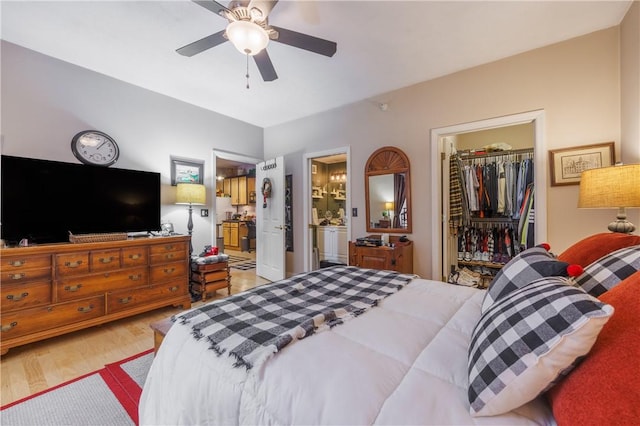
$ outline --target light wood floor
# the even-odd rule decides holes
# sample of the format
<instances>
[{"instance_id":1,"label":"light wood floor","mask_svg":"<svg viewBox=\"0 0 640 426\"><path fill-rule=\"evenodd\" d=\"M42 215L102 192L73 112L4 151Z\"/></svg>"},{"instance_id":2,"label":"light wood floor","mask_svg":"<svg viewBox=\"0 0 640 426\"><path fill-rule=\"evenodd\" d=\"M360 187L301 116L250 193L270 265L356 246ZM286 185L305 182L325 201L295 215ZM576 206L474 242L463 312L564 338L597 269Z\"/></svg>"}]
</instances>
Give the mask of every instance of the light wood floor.
<instances>
[{"instance_id":1,"label":"light wood floor","mask_svg":"<svg viewBox=\"0 0 640 426\"><path fill-rule=\"evenodd\" d=\"M180 308L168 307L61 336L10 349L0 360L1 406L100 369L106 364L115 362L152 348L153 344L153 334L148 325L180 312ZM270 281L255 276L255 269L243 271L231 268L232 295ZM226 253L255 259L255 252L249 253L234 252L227 250ZM207 302L227 296L227 291L219 290L214 297L207 298ZM196 306L203 302L196 302L191 306Z\"/></svg>"}]
</instances>

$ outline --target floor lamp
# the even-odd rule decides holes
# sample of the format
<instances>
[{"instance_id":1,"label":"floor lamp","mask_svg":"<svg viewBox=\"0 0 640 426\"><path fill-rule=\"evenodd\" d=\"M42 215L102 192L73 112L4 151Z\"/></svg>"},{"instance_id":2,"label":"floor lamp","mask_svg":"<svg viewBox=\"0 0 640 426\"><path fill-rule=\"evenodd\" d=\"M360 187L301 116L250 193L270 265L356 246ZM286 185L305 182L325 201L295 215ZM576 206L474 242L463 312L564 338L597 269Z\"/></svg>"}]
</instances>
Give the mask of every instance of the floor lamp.
<instances>
[{"instance_id":1,"label":"floor lamp","mask_svg":"<svg viewBox=\"0 0 640 426\"><path fill-rule=\"evenodd\" d=\"M609 224L608 229L613 232L630 233L636 229L632 223L626 220L626 208L633 207L640 207L640 163L630 165L621 165L585 170L581 175L578 208L618 208L617 219Z\"/></svg>"},{"instance_id":2,"label":"floor lamp","mask_svg":"<svg viewBox=\"0 0 640 426\"><path fill-rule=\"evenodd\" d=\"M193 228L192 211L192 205L205 205L206 201L206 191L204 185L200 184L179 183L177 185L176 204L185 205L185 204L189 206L188 210L189 214L187 227L189 236L191 237ZM190 237L189 250L189 257L193 251L192 243Z\"/></svg>"}]
</instances>

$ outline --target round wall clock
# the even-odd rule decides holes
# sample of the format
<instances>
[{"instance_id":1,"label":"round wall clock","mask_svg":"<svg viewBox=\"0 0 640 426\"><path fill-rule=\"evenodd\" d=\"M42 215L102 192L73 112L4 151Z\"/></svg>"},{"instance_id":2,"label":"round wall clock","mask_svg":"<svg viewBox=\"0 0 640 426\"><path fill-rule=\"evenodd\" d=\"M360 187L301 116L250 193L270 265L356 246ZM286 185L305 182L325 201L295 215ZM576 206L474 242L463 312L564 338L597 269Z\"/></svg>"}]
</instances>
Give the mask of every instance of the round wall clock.
<instances>
[{"instance_id":1,"label":"round wall clock","mask_svg":"<svg viewBox=\"0 0 640 426\"><path fill-rule=\"evenodd\" d=\"M73 138L71 142L71 149L75 157L84 164L104 166L111 166L118 160L119 154L119 148L115 140L103 132L92 130L88 130L77 133Z\"/></svg>"}]
</instances>

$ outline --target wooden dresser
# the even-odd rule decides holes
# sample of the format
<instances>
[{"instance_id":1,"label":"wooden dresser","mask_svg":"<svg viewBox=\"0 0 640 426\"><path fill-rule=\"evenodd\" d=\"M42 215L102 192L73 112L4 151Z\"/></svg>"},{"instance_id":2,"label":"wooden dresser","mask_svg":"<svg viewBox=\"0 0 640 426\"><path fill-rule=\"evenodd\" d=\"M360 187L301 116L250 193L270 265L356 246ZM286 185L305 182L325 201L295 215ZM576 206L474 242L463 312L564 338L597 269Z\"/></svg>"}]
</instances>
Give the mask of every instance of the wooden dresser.
<instances>
[{"instance_id":1,"label":"wooden dresser","mask_svg":"<svg viewBox=\"0 0 640 426\"><path fill-rule=\"evenodd\" d=\"M1 265L0 270L1 315L0 354L5 354L10 348L104 323L169 305L189 308L191 304L189 292L189 236L172 236L94 243L74 244L68 243L4 249L0 250Z\"/></svg>"},{"instance_id":2,"label":"wooden dresser","mask_svg":"<svg viewBox=\"0 0 640 426\"><path fill-rule=\"evenodd\" d=\"M353 241L349 241L349 265L365 268L385 270L391 270L403 273L413 274L413 241L401 242L392 236L389 241L394 245L393 247L385 246L359 246Z\"/></svg>"}]
</instances>

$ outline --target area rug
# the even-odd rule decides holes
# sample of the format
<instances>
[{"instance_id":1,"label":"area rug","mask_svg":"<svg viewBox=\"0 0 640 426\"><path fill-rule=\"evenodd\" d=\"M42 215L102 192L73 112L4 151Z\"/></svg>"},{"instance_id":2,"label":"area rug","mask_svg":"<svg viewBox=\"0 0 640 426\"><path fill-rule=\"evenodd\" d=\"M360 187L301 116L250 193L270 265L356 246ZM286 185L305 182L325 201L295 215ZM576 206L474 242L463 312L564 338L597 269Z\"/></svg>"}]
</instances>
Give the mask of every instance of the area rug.
<instances>
[{"instance_id":1,"label":"area rug","mask_svg":"<svg viewBox=\"0 0 640 426\"><path fill-rule=\"evenodd\" d=\"M138 404L143 385L153 359L153 350L151 349L113 364L108 364L102 369L6 405L0 408L0 424L25 426L40 425L138 425Z\"/></svg>"},{"instance_id":2,"label":"area rug","mask_svg":"<svg viewBox=\"0 0 640 426\"><path fill-rule=\"evenodd\" d=\"M228 265L232 268L234 268L240 270L248 270L253 269L257 266L255 261L247 261L247 262L232 264Z\"/></svg>"},{"instance_id":3,"label":"area rug","mask_svg":"<svg viewBox=\"0 0 640 426\"><path fill-rule=\"evenodd\" d=\"M251 259L243 257L233 255L229 255L229 257L228 262L230 266L234 263L245 262Z\"/></svg>"}]
</instances>

